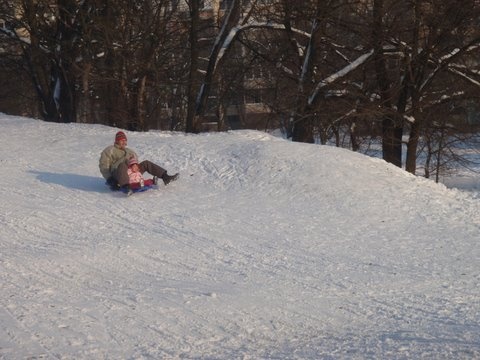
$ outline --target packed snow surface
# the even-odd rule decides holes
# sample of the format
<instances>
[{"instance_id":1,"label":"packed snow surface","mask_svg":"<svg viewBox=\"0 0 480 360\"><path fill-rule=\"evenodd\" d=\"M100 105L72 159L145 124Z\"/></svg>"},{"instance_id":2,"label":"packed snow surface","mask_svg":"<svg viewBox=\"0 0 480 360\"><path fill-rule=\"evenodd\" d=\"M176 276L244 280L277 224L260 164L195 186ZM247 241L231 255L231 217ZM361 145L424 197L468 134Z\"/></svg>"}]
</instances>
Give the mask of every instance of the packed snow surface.
<instances>
[{"instance_id":1,"label":"packed snow surface","mask_svg":"<svg viewBox=\"0 0 480 360\"><path fill-rule=\"evenodd\" d=\"M343 359L347 358L407 359L480 359L480 199L413 175L379 160L334 147L294 143L261 132L247 131L192 135L167 132L127 133L129 144L142 158L151 160L182 176L175 183L129 197L107 189L97 167L101 150L112 143L117 129L99 125L56 124L0 114L0 164L2 171L0 215L0 359Z\"/></svg>"}]
</instances>

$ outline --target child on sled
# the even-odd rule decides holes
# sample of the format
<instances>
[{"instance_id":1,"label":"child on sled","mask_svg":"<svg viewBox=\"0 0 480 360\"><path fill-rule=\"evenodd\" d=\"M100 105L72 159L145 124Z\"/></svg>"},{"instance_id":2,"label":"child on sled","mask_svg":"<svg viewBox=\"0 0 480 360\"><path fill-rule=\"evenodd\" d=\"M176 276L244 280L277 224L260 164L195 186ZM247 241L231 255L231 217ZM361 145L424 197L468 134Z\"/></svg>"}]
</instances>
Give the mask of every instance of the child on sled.
<instances>
[{"instance_id":1,"label":"child on sled","mask_svg":"<svg viewBox=\"0 0 480 360\"><path fill-rule=\"evenodd\" d=\"M136 158L132 157L128 163L128 169L127 171L129 179L129 185L131 190L135 190L145 186L151 186L157 184L157 176L152 179L144 179L142 174L140 170L138 162Z\"/></svg>"}]
</instances>

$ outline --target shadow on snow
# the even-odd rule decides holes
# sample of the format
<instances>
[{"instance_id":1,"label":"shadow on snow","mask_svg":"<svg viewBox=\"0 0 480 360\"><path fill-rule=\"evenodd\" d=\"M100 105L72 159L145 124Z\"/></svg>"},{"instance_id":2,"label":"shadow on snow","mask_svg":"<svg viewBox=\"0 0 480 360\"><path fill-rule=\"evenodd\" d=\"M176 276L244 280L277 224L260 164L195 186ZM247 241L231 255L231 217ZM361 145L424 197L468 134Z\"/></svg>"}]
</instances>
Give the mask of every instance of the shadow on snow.
<instances>
[{"instance_id":1,"label":"shadow on snow","mask_svg":"<svg viewBox=\"0 0 480 360\"><path fill-rule=\"evenodd\" d=\"M111 192L106 185L105 187L105 182L103 178L99 177L90 176L75 174L61 173L57 173L37 171L29 171L36 175L37 179L44 183L60 185L67 188L74 189L91 192Z\"/></svg>"}]
</instances>

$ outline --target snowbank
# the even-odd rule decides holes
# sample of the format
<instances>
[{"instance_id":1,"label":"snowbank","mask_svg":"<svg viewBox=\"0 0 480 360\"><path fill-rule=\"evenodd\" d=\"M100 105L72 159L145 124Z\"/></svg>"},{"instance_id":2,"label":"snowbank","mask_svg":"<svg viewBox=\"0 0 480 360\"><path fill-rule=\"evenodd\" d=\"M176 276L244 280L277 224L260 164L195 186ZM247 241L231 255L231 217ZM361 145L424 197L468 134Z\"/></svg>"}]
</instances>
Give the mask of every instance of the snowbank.
<instances>
[{"instance_id":1,"label":"snowbank","mask_svg":"<svg viewBox=\"0 0 480 360\"><path fill-rule=\"evenodd\" d=\"M0 353L1 359L36 358L114 359L121 358L292 358L480 358L480 244L480 200L425 179L415 177L380 160L332 147L292 143L260 132L250 131L194 135L167 132L127 133L129 143L143 159L154 160L172 172L180 171L181 179L160 189L128 197L108 190L97 168L100 151L112 142L116 129L98 125L54 124L0 114L0 164L3 169L0 212Z\"/></svg>"}]
</instances>

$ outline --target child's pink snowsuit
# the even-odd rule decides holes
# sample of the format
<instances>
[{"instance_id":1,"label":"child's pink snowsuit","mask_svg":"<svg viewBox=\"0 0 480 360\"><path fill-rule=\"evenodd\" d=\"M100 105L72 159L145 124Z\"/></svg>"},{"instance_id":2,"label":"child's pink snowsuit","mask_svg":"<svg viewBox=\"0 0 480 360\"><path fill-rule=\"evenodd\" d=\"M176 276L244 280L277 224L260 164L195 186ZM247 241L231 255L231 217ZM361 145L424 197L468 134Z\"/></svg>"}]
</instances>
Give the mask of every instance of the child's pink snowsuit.
<instances>
[{"instance_id":1,"label":"child's pink snowsuit","mask_svg":"<svg viewBox=\"0 0 480 360\"><path fill-rule=\"evenodd\" d=\"M140 183L143 178L142 174L139 172L135 172L130 168L128 168L128 172L129 180L130 184L135 183Z\"/></svg>"}]
</instances>

